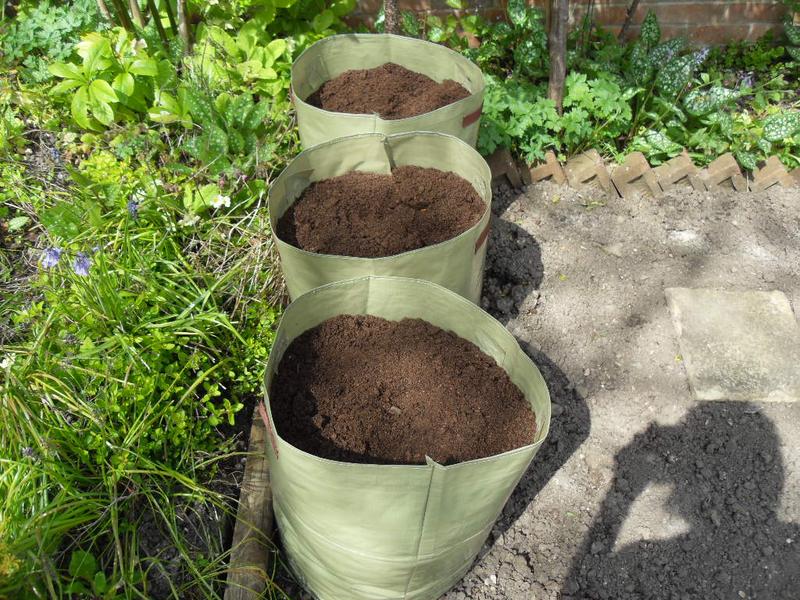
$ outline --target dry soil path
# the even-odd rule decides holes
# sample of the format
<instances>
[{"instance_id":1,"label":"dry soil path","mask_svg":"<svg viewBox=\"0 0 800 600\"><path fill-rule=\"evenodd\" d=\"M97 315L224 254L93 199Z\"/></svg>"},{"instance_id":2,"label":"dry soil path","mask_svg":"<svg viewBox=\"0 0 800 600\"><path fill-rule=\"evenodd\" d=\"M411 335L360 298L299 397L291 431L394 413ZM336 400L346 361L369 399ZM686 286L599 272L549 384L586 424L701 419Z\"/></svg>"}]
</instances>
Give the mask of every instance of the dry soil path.
<instances>
[{"instance_id":1,"label":"dry soil path","mask_svg":"<svg viewBox=\"0 0 800 600\"><path fill-rule=\"evenodd\" d=\"M476 565L445 600L606 598L611 599L787 599L800 597L800 409L797 394L797 325L787 308L800 309L800 192L781 189L758 193L674 191L658 201L649 198L603 201L597 196L542 182L515 196L507 189L496 190L495 219L483 303L520 340L548 379L554 404L552 433L509 503ZM755 297L756 305L748 304L748 291L782 291ZM720 296L674 288L732 291ZM697 400L711 387L714 401ZM675 324L682 327L680 344Z\"/></svg>"}]
</instances>

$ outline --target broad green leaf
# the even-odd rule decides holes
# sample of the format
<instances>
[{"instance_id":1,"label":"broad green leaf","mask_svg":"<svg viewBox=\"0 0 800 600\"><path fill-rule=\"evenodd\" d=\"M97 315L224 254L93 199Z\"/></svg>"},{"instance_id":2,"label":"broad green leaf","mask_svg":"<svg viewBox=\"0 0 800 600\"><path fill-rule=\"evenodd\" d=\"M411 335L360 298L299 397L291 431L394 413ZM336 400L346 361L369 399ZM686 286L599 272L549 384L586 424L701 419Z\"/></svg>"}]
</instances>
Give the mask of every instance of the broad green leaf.
<instances>
[{"instance_id":1,"label":"broad green leaf","mask_svg":"<svg viewBox=\"0 0 800 600\"><path fill-rule=\"evenodd\" d=\"M280 8L288 8L297 2L297 0L273 0L273 4L277 7Z\"/></svg>"},{"instance_id":2,"label":"broad green leaf","mask_svg":"<svg viewBox=\"0 0 800 600\"><path fill-rule=\"evenodd\" d=\"M689 113L696 116L702 116L717 110L738 97L738 92L716 85L709 88L702 88L693 90L687 94L684 100L684 105Z\"/></svg>"},{"instance_id":3,"label":"broad green leaf","mask_svg":"<svg viewBox=\"0 0 800 600\"><path fill-rule=\"evenodd\" d=\"M93 581L93 591L97 594L104 594L108 589L108 583L105 575L102 571L98 571L95 575Z\"/></svg>"},{"instance_id":4,"label":"broad green leaf","mask_svg":"<svg viewBox=\"0 0 800 600\"><path fill-rule=\"evenodd\" d=\"M739 150L734 153L736 159L741 166L747 170L751 171L755 171L757 168L757 162L756 158L754 154L750 152Z\"/></svg>"},{"instance_id":5,"label":"broad green leaf","mask_svg":"<svg viewBox=\"0 0 800 600\"><path fill-rule=\"evenodd\" d=\"M784 26L784 28L787 38L792 46L800 46L800 25L795 25L791 23L788 19Z\"/></svg>"},{"instance_id":6,"label":"broad green leaf","mask_svg":"<svg viewBox=\"0 0 800 600\"><path fill-rule=\"evenodd\" d=\"M83 86L78 88L71 103L71 113L77 124L85 129L95 130L96 128L91 122L89 115L88 117L89 105L89 99L88 86Z\"/></svg>"},{"instance_id":7,"label":"broad green leaf","mask_svg":"<svg viewBox=\"0 0 800 600\"><path fill-rule=\"evenodd\" d=\"M90 97L95 100L106 103L109 102L117 102L118 98L111 85L106 80L97 79L92 81L89 87Z\"/></svg>"},{"instance_id":8,"label":"broad green leaf","mask_svg":"<svg viewBox=\"0 0 800 600\"><path fill-rule=\"evenodd\" d=\"M787 46L785 49L786 51L794 61L800 62L800 47L796 46Z\"/></svg>"},{"instance_id":9,"label":"broad green leaf","mask_svg":"<svg viewBox=\"0 0 800 600\"><path fill-rule=\"evenodd\" d=\"M55 76L63 78L76 80L81 82L85 82L83 72L77 65L70 63L53 63L48 66L48 71Z\"/></svg>"},{"instance_id":10,"label":"broad green leaf","mask_svg":"<svg viewBox=\"0 0 800 600\"><path fill-rule=\"evenodd\" d=\"M257 43L258 37L262 30L261 26L254 20L250 20L243 25L237 35L236 42L239 48L244 52L245 56L249 58Z\"/></svg>"},{"instance_id":11,"label":"broad green leaf","mask_svg":"<svg viewBox=\"0 0 800 600\"><path fill-rule=\"evenodd\" d=\"M357 4L357 0L335 0L330 6L330 8L335 15L340 18L350 13L355 9Z\"/></svg>"},{"instance_id":12,"label":"broad green leaf","mask_svg":"<svg viewBox=\"0 0 800 600\"><path fill-rule=\"evenodd\" d=\"M137 58L131 65L129 69L130 73L136 75L152 77L157 77L159 74L159 66L157 60L147 57L149 58Z\"/></svg>"},{"instance_id":13,"label":"broad green leaf","mask_svg":"<svg viewBox=\"0 0 800 600\"><path fill-rule=\"evenodd\" d=\"M95 31L84 36L77 45L77 51L83 60L83 68L86 76L91 76L110 67L113 63L111 59L112 52L110 42L100 34Z\"/></svg>"},{"instance_id":14,"label":"broad green leaf","mask_svg":"<svg viewBox=\"0 0 800 600\"><path fill-rule=\"evenodd\" d=\"M771 115L764 121L763 134L764 139L770 142L778 142L790 137L799 132L800 132L800 112L785 112Z\"/></svg>"},{"instance_id":15,"label":"broad green leaf","mask_svg":"<svg viewBox=\"0 0 800 600\"><path fill-rule=\"evenodd\" d=\"M56 95L60 95L65 93L79 86L84 85L84 82L74 79L65 79L54 86L51 90L52 93Z\"/></svg>"},{"instance_id":16,"label":"broad green leaf","mask_svg":"<svg viewBox=\"0 0 800 600\"><path fill-rule=\"evenodd\" d=\"M106 102L100 101L96 101L91 104L92 115L102 124L108 126L114 121L114 112L112 107Z\"/></svg>"},{"instance_id":17,"label":"broad green leaf","mask_svg":"<svg viewBox=\"0 0 800 600\"><path fill-rule=\"evenodd\" d=\"M273 59L277 60L281 56L283 55L287 48L287 43L285 39L276 39L269 42L266 47Z\"/></svg>"},{"instance_id":18,"label":"broad green leaf","mask_svg":"<svg viewBox=\"0 0 800 600\"><path fill-rule=\"evenodd\" d=\"M451 8L457 10L461 10L465 7L462 0L446 0L446 5Z\"/></svg>"},{"instance_id":19,"label":"broad green leaf","mask_svg":"<svg viewBox=\"0 0 800 600\"><path fill-rule=\"evenodd\" d=\"M134 92L135 84L134 78L130 73L122 72L116 76L112 83L112 88L116 91L121 93L127 96L131 96Z\"/></svg>"},{"instance_id":20,"label":"broad green leaf","mask_svg":"<svg viewBox=\"0 0 800 600\"><path fill-rule=\"evenodd\" d=\"M659 43L661 35L660 29L657 18L654 12L650 10L642 23L640 33L640 40L649 48L653 48Z\"/></svg>"},{"instance_id":21,"label":"broad green leaf","mask_svg":"<svg viewBox=\"0 0 800 600\"><path fill-rule=\"evenodd\" d=\"M81 550L76 550L72 552L70 560L68 571L72 577L89 581L92 581L95 574L98 571L96 561L92 554Z\"/></svg>"},{"instance_id":22,"label":"broad green leaf","mask_svg":"<svg viewBox=\"0 0 800 600\"><path fill-rule=\"evenodd\" d=\"M334 14L330 9L327 9L316 15L312 21L312 26L315 32L320 33L329 28L334 22L336 18Z\"/></svg>"},{"instance_id":23,"label":"broad green leaf","mask_svg":"<svg viewBox=\"0 0 800 600\"><path fill-rule=\"evenodd\" d=\"M656 77L656 86L659 91L665 98L670 99L676 97L690 82L696 66L696 61L694 55L690 54L671 59L672 60L659 71Z\"/></svg>"}]
</instances>

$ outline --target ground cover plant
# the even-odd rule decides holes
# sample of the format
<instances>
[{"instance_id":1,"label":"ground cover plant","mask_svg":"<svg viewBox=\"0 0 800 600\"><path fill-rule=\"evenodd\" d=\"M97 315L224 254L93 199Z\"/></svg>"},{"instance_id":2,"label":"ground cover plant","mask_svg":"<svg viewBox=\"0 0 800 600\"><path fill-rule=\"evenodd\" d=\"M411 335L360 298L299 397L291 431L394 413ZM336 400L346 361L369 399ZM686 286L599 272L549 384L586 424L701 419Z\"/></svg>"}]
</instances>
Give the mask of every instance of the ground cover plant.
<instances>
[{"instance_id":1,"label":"ground cover plant","mask_svg":"<svg viewBox=\"0 0 800 600\"><path fill-rule=\"evenodd\" d=\"M168 24L176 6L160 1L145 27L126 25L115 3L109 20L98 15L95 2L73 1L40 5L23 2L2 22L3 74L0 84L0 275L0 448L0 598L221 598L230 528L252 407L261 394L263 370L283 296L264 208L269 182L297 150L288 94L291 60L312 42L343 28L339 17L352 10L353 2L225 2L189 5L190 46Z\"/></svg>"},{"instance_id":2,"label":"ground cover plant","mask_svg":"<svg viewBox=\"0 0 800 600\"><path fill-rule=\"evenodd\" d=\"M624 44L588 20L569 34L563 114L547 96L549 65L546 25L542 11L521 1L509 1L506 18L492 23L475 14L444 20L434 15L423 19L405 12L401 23L406 33L453 46L478 64L488 80L478 148L485 155L500 147L509 147L529 162L540 160L550 148L563 159L593 146L606 156L623 156L632 150L641 150L654 165L687 150L698 165L706 164L724 152L733 152L744 168L751 170L770 155L777 154L787 167L800 167L800 100L797 94L800 66L795 50L799 28L786 20L784 38L767 37L757 42L738 42L717 48L699 47L686 38L664 39L654 13L647 14L638 36ZM481 42L477 48L467 42L470 36Z\"/></svg>"}]
</instances>

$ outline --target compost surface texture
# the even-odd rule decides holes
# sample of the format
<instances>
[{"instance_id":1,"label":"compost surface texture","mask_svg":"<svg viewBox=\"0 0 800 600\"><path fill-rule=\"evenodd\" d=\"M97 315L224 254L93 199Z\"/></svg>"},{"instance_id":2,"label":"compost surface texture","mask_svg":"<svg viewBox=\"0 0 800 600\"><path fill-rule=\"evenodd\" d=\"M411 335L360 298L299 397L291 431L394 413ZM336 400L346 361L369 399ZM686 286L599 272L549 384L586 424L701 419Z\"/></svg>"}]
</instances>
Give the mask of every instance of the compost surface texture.
<instances>
[{"instance_id":1,"label":"compost surface texture","mask_svg":"<svg viewBox=\"0 0 800 600\"><path fill-rule=\"evenodd\" d=\"M328 320L295 339L284 354L271 393L271 406L278 434L295 446L320 457L350 462L392 464L424 464L426 455L444 465L494 455L532 443L536 429L535 415L523 395L494 360L470 342L419 319L406 319L395 322L372 316L341 315Z\"/></svg>"},{"instance_id":2,"label":"compost surface texture","mask_svg":"<svg viewBox=\"0 0 800 600\"><path fill-rule=\"evenodd\" d=\"M309 104L333 112L364 114L377 114L382 118L391 120L411 117L435 110L469 96L469 91L456 81L448 79L438 83L431 78L393 63L387 63L372 69L350 70L325 83L306 99Z\"/></svg>"},{"instance_id":3,"label":"compost surface texture","mask_svg":"<svg viewBox=\"0 0 800 600\"><path fill-rule=\"evenodd\" d=\"M278 221L278 236L296 247L315 253L362 257L384 257L424 247L452 239L477 223L486 209L483 201L469 182L453 173L413 166L396 167L390 175L355 171L311 184Z\"/></svg>"}]
</instances>

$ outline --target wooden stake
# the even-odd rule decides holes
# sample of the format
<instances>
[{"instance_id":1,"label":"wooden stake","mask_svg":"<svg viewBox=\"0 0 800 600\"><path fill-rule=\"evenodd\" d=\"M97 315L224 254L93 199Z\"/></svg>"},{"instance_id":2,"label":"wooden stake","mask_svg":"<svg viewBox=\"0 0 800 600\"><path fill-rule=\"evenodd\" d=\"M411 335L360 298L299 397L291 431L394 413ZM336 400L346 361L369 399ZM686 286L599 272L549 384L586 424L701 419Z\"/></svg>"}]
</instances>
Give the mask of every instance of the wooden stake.
<instances>
[{"instance_id":1,"label":"wooden stake","mask_svg":"<svg viewBox=\"0 0 800 600\"><path fill-rule=\"evenodd\" d=\"M399 24L397 0L384 0L384 17L385 19L384 23L385 27L384 28L386 33L395 34L399 34Z\"/></svg>"},{"instance_id":2,"label":"wooden stake","mask_svg":"<svg viewBox=\"0 0 800 600\"><path fill-rule=\"evenodd\" d=\"M177 0L177 18L179 34L182 41L183 41L185 53L189 53L191 49L191 42L188 18L187 0Z\"/></svg>"},{"instance_id":3,"label":"wooden stake","mask_svg":"<svg viewBox=\"0 0 800 600\"><path fill-rule=\"evenodd\" d=\"M618 41L622 42L624 39L628 30L632 23L635 14L639 4L641 0L632 0L632 1L627 10L626 17L621 29L618 35Z\"/></svg>"},{"instance_id":4,"label":"wooden stake","mask_svg":"<svg viewBox=\"0 0 800 600\"><path fill-rule=\"evenodd\" d=\"M548 98L555 102L557 111L561 115L563 108L563 101L566 72L566 47L569 11L569 0L551 0L551 17L549 37L550 73L548 91Z\"/></svg>"},{"instance_id":5,"label":"wooden stake","mask_svg":"<svg viewBox=\"0 0 800 600\"><path fill-rule=\"evenodd\" d=\"M169 41L160 19L160 17L155 0L147 0L148 9L153 20L160 38L165 49L168 49Z\"/></svg>"},{"instance_id":6,"label":"wooden stake","mask_svg":"<svg viewBox=\"0 0 800 600\"><path fill-rule=\"evenodd\" d=\"M142 14L139 7L137 0L129 0L129 5L131 12L132 17L134 22L141 28L145 28L145 22Z\"/></svg>"}]
</instances>

